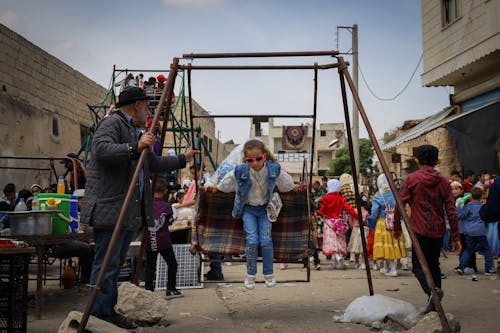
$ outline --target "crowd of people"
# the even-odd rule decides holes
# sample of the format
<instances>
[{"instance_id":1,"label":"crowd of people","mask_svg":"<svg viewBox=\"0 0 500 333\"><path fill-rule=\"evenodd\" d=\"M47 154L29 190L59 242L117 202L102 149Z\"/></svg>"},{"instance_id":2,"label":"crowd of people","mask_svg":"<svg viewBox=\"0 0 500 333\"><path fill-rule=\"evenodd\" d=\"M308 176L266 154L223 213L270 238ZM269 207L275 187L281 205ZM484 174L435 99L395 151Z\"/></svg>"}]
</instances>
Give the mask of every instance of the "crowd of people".
<instances>
[{"instance_id":1,"label":"crowd of people","mask_svg":"<svg viewBox=\"0 0 500 333\"><path fill-rule=\"evenodd\" d=\"M152 151L156 139L154 135L143 130L149 115L147 94L138 86L145 86L141 75L126 79L117 104L118 109L102 120L93 136L92 155L87 170L75 155L63 161L70 175L67 193L85 186L85 195L80 213L80 225L92 226L94 239L93 260L80 259L86 266L85 283L95 286L136 166L143 151L146 155L116 242L92 309L92 314L123 328L131 329L138 326L114 310L117 300L117 286L120 270L125 261L130 243L146 226L145 288L153 291L157 256L161 254L168 266L167 297L182 297L182 292L176 289L177 261L173 250L174 236L168 229L176 220L193 220L195 215L197 180L202 187L209 178L209 173L194 174L201 166L191 164L189 177L183 180L179 187L172 187L171 180L177 178L176 172L193 161L197 150L191 149L184 154L159 156ZM484 275L496 274L494 260L500 253L498 222L500 218L500 178L483 171L476 179L472 172L453 172L448 180L437 171L438 151L433 145L422 145L416 149L415 159L420 169L408 175L401 185L399 195L410 218L409 223L424 254L436 289L435 294L442 298L441 280L446 277L440 270L439 261L442 252L460 252L456 274L477 274L476 252L485 257ZM377 177L377 191L367 194L362 187L356 190L352 176L346 173L337 178L324 178L312 184L311 203L314 207L314 241L309 244L315 270L322 269L318 252L322 252L333 269L366 269L365 263L386 276L396 279L399 269L411 269L428 298L427 312L435 310L429 286L400 212L387 178L383 173ZM253 138L244 144L241 161L216 182L205 187L208 192L235 192L232 212L233 218L241 218L246 236L246 273L243 284L246 289L255 289L258 252L262 255L265 286L271 288L277 284L273 262L272 217L269 212L274 193L303 190L280 165L262 141ZM41 191L56 192L52 186L46 189L37 184L17 192L14 184L10 183L4 187L0 211L13 209L20 197L26 200ZM205 278L213 280L224 280L220 262L213 262ZM151 176L155 173L162 173L153 186ZM0 215L4 227L9 226L4 215ZM365 261L363 247L365 242L368 256ZM361 201L356 200L355 191L360 193ZM500 159L500 139L498 149Z\"/></svg>"}]
</instances>

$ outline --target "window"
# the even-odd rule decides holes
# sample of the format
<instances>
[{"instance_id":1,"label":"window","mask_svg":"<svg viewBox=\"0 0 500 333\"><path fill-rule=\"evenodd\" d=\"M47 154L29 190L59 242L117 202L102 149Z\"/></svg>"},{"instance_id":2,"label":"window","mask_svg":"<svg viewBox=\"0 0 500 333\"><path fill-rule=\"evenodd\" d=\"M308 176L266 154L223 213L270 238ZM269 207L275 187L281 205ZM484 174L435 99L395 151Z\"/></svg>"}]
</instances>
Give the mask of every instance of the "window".
<instances>
[{"instance_id":1,"label":"window","mask_svg":"<svg viewBox=\"0 0 500 333\"><path fill-rule=\"evenodd\" d=\"M446 26L452 23L458 19L460 15L460 6L459 1L461 0L442 0L443 25L444 26Z\"/></svg>"},{"instance_id":2,"label":"window","mask_svg":"<svg viewBox=\"0 0 500 333\"><path fill-rule=\"evenodd\" d=\"M52 134L55 138L59 137L59 121L57 117L55 116L53 116L52 119Z\"/></svg>"},{"instance_id":3,"label":"window","mask_svg":"<svg viewBox=\"0 0 500 333\"><path fill-rule=\"evenodd\" d=\"M320 136L324 137L325 135L326 137L326 130L320 130Z\"/></svg>"},{"instance_id":4,"label":"window","mask_svg":"<svg viewBox=\"0 0 500 333\"><path fill-rule=\"evenodd\" d=\"M283 152L282 154L280 150L275 156L279 163L280 162L301 162L305 159L309 160L310 156L310 154L305 152L299 152L293 153Z\"/></svg>"},{"instance_id":5,"label":"window","mask_svg":"<svg viewBox=\"0 0 500 333\"><path fill-rule=\"evenodd\" d=\"M87 142L86 142L89 135L89 127L88 127L84 125L80 124L80 132L81 144L82 148ZM90 147L90 142L89 145Z\"/></svg>"}]
</instances>

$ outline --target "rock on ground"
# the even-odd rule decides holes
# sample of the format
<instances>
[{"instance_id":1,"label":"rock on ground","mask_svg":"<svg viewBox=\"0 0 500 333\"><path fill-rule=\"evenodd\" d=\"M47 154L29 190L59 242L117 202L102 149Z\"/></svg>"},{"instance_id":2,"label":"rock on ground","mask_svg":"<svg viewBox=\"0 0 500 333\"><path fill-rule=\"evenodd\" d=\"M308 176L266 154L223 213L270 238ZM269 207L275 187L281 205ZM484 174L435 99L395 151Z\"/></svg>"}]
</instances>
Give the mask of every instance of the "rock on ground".
<instances>
[{"instance_id":1,"label":"rock on ground","mask_svg":"<svg viewBox=\"0 0 500 333\"><path fill-rule=\"evenodd\" d=\"M97 333L127 333L127 331L120 328L110 323L93 316L90 316L86 326L86 332ZM78 311L71 311L63 322L58 329L58 333L76 333L78 329L79 324L81 321L83 313Z\"/></svg>"},{"instance_id":2,"label":"rock on ground","mask_svg":"<svg viewBox=\"0 0 500 333\"><path fill-rule=\"evenodd\" d=\"M437 312L430 312L420 319L414 327L407 331L407 333L442 333L443 331L440 319ZM453 333L459 333L461 329L460 324L456 317L450 313L446 313L446 317L450 325L451 331Z\"/></svg>"},{"instance_id":3,"label":"rock on ground","mask_svg":"<svg viewBox=\"0 0 500 333\"><path fill-rule=\"evenodd\" d=\"M136 323L153 325L157 323L162 319L166 319L168 308L166 299L165 299L151 291L145 290L131 283L122 283L118 289L118 301L115 309L128 318L137 322Z\"/></svg>"}]
</instances>

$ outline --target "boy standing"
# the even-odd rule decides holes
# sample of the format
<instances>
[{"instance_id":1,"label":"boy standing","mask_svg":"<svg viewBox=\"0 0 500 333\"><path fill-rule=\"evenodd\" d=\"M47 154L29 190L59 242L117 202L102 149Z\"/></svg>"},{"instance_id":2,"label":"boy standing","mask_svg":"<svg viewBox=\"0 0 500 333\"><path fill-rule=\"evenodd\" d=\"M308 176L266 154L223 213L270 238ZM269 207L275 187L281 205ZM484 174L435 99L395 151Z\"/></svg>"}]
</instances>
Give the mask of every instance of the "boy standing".
<instances>
[{"instance_id":1,"label":"boy standing","mask_svg":"<svg viewBox=\"0 0 500 333\"><path fill-rule=\"evenodd\" d=\"M458 221L454 200L448 180L433 168L438 164L438 149L431 145L420 145L415 152L415 157L419 170L409 174L401 187L400 194L403 204L411 204L411 225L428 264L438 294L441 299L443 295L441 287L441 273L439 260L443 238L446 231L446 225L444 217L444 211L448 218L450 226L452 246L453 251L460 251L461 247L459 238ZM414 249L412 253L413 272L425 293L429 295L428 304L425 312L435 311L434 304L431 299L431 291L428 285L422 268ZM394 236L397 240L401 234L400 214L398 209L395 209Z\"/></svg>"},{"instance_id":2,"label":"boy standing","mask_svg":"<svg viewBox=\"0 0 500 333\"><path fill-rule=\"evenodd\" d=\"M483 190L479 187L473 187L471 191L472 201L463 205L458 205L457 209L458 217L464 220L465 237L466 241L466 248L460 260L460 267L455 271L462 275L467 264L471 256L475 255L476 249L480 254L484 255L485 261L485 275L492 275L496 273L493 267L493 259L486 236L487 230L484 222L479 215L479 211L482 206L481 198L482 200Z\"/></svg>"},{"instance_id":3,"label":"boy standing","mask_svg":"<svg viewBox=\"0 0 500 333\"><path fill-rule=\"evenodd\" d=\"M171 206L163 199L168 191L167 185L165 181L161 179L157 179L154 194L153 208L154 212L154 225L148 228L146 243L146 261L145 284L145 289L154 291L153 281L156 271L157 256L159 252L168 265L168 277L166 294L167 298L174 298L183 296L182 292L176 289L176 285L177 263L172 244L170 232L168 228L173 221L173 214Z\"/></svg>"}]
</instances>

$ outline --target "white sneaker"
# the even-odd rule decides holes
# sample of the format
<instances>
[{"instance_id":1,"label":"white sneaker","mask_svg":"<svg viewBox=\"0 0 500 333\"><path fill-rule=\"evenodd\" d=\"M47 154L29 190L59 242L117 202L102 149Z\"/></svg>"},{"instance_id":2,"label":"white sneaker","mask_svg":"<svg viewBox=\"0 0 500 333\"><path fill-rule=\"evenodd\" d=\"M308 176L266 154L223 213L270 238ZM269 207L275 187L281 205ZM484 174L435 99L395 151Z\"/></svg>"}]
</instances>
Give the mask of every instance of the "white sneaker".
<instances>
[{"instance_id":1,"label":"white sneaker","mask_svg":"<svg viewBox=\"0 0 500 333\"><path fill-rule=\"evenodd\" d=\"M373 263L372 270L377 271L379 268L377 264L375 263L374 265Z\"/></svg>"},{"instance_id":2,"label":"white sneaker","mask_svg":"<svg viewBox=\"0 0 500 333\"><path fill-rule=\"evenodd\" d=\"M409 266L408 263L403 263L401 266L401 268L405 271L409 270Z\"/></svg>"},{"instance_id":3,"label":"white sneaker","mask_svg":"<svg viewBox=\"0 0 500 333\"><path fill-rule=\"evenodd\" d=\"M379 269L380 273L384 274L388 272L387 268L383 267Z\"/></svg>"},{"instance_id":4,"label":"white sneaker","mask_svg":"<svg viewBox=\"0 0 500 333\"><path fill-rule=\"evenodd\" d=\"M244 285L247 289L251 290L255 288L255 276L247 275L244 281Z\"/></svg>"},{"instance_id":5,"label":"white sneaker","mask_svg":"<svg viewBox=\"0 0 500 333\"><path fill-rule=\"evenodd\" d=\"M397 271L390 271L388 272L387 272L383 275L387 276L392 277L397 277L398 275Z\"/></svg>"},{"instance_id":6,"label":"white sneaker","mask_svg":"<svg viewBox=\"0 0 500 333\"><path fill-rule=\"evenodd\" d=\"M265 281L265 285L270 288L275 286L276 285L276 281L274 277L274 275L265 275L264 277Z\"/></svg>"},{"instance_id":7,"label":"white sneaker","mask_svg":"<svg viewBox=\"0 0 500 333\"><path fill-rule=\"evenodd\" d=\"M364 263L360 265L359 269L362 270L366 270L366 266Z\"/></svg>"}]
</instances>

